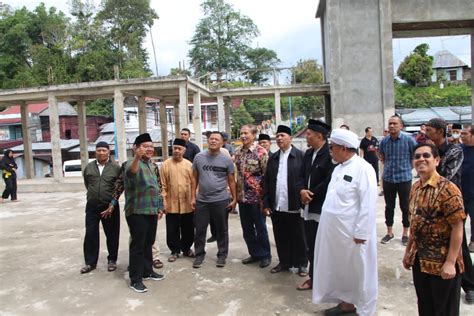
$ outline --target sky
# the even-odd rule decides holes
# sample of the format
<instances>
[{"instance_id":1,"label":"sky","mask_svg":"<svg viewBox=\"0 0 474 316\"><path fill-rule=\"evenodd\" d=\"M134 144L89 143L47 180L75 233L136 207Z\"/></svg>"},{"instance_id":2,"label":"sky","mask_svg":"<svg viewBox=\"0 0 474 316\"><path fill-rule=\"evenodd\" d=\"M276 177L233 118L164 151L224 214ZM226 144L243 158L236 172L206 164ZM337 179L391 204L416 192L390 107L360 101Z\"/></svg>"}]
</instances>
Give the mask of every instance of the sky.
<instances>
[{"instance_id":1,"label":"sky","mask_svg":"<svg viewBox=\"0 0 474 316\"><path fill-rule=\"evenodd\" d=\"M292 67L301 59L317 59L320 64L322 57L320 23L315 17L318 1L312 0L277 1L272 0L226 0L234 9L251 18L258 28L261 34L253 41L252 47L262 47L274 50L282 62L279 67ZM200 6L201 0L151 0L151 5L159 16L152 28L152 33L156 54L157 63L155 64L150 34L148 34L145 46L149 54L150 69L156 74L156 67L160 76L168 75L171 68L178 68L180 61L189 67L187 54L190 48L188 44L194 33L195 28L198 22L203 16ZM470 36L452 36L450 37L440 37L405 39L393 39L393 51L394 73L402 60L418 45L422 43L428 43L430 47L429 54L433 55L440 50L448 50L470 66ZM15 8L25 6L32 11L42 1L30 0L7 0L3 2ZM54 6L69 15L68 0L46 0L47 7ZM99 4L99 0L94 1Z\"/></svg>"}]
</instances>

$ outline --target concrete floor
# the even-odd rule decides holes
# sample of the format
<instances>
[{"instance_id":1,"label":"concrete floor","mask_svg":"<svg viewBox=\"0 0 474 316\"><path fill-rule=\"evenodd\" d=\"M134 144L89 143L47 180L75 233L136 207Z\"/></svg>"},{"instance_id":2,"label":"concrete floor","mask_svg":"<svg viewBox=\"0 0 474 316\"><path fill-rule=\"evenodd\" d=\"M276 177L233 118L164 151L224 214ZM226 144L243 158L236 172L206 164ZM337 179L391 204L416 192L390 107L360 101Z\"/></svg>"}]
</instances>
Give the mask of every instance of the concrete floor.
<instances>
[{"instance_id":1,"label":"concrete floor","mask_svg":"<svg viewBox=\"0 0 474 316\"><path fill-rule=\"evenodd\" d=\"M230 215L230 249L227 267L219 269L215 267L216 243L208 244L206 261L201 269L192 269L192 259L180 258L174 263L165 262L169 253L165 241L164 221L160 221L157 235L165 267L157 271L166 275L166 279L162 281L146 281L149 291L143 294L136 293L128 288L128 276L126 272L128 252L128 229L122 213L121 231L118 270L111 273L106 271L106 255L105 238L101 238L101 249L98 269L83 276L79 272L83 263L82 246L84 231L85 191L70 193L19 193L19 203L6 202L0 205L0 315L58 315L73 314L124 315L131 314L150 315L154 314L183 315L187 314L204 315L294 315L319 314L332 304L315 305L311 303L311 291L300 292L294 288L305 279L290 272L273 275L268 270L278 262L271 229L272 222L268 221L274 258L270 267L261 270L257 265L243 266L239 261L247 256L246 246L243 240L238 215ZM404 249L400 242L401 228L401 213L396 214L396 239L389 245L379 245L379 293L377 315L416 315L416 297L410 272L403 269L401 262ZM383 210L383 199L379 197L377 225L379 239L385 234ZM474 315L474 306L461 302L461 315Z\"/></svg>"}]
</instances>

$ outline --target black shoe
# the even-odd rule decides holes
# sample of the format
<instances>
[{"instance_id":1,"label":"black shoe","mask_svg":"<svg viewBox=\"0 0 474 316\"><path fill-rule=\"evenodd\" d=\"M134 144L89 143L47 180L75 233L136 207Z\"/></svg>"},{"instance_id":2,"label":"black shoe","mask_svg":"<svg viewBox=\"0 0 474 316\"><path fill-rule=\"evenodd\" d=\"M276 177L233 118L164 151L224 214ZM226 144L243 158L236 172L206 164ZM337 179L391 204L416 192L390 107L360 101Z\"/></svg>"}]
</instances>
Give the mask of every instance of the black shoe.
<instances>
[{"instance_id":1,"label":"black shoe","mask_svg":"<svg viewBox=\"0 0 474 316\"><path fill-rule=\"evenodd\" d=\"M193 263L193 268L201 268L202 266L203 261L204 259L199 257L195 259Z\"/></svg>"},{"instance_id":2,"label":"black shoe","mask_svg":"<svg viewBox=\"0 0 474 316\"><path fill-rule=\"evenodd\" d=\"M241 261L243 265L244 264L248 264L253 263L258 261L260 260L251 256L250 256L246 258Z\"/></svg>"},{"instance_id":3,"label":"black shoe","mask_svg":"<svg viewBox=\"0 0 474 316\"><path fill-rule=\"evenodd\" d=\"M216 241L217 240L216 237L212 236L211 237L207 239L207 243L211 243Z\"/></svg>"},{"instance_id":4,"label":"black shoe","mask_svg":"<svg viewBox=\"0 0 474 316\"><path fill-rule=\"evenodd\" d=\"M144 281L145 280L149 280L160 281L164 279L165 277L166 276L157 273L153 271L147 275L143 276Z\"/></svg>"},{"instance_id":5,"label":"black shoe","mask_svg":"<svg viewBox=\"0 0 474 316\"><path fill-rule=\"evenodd\" d=\"M474 304L474 290L469 290L471 291L466 291L466 293L465 297L466 303L470 304Z\"/></svg>"},{"instance_id":6,"label":"black shoe","mask_svg":"<svg viewBox=\"0 0 474 316\"><path fill-rule=\"evenodd\" d=\"M131 283L129 286L131 289L139 293L143 293L148 291L147 287L141 282L134 282L136 283Z\"/></svg>"},{"instance_id":7,"label":"black shoe","mask_svg":"<svg viewBox=\"0 0 474 316\"><path fill-rule=\"evenodd\" d=\"M261 267L259 268L264 268L270 265L271 263L271 258L266 258L261 260L259 266Z\"/></svg>"},{"instance_id":8,"label":"black shoe","mask_svg":"<svg viewBox=\"0 0 474 316\"><path fill-rule=\"evenodd\" d=\"M217 267L221 268L225 266L226 264L226 259L222 257L221 257L217 259L216 266Z\"/></svg>"}]
</instances>

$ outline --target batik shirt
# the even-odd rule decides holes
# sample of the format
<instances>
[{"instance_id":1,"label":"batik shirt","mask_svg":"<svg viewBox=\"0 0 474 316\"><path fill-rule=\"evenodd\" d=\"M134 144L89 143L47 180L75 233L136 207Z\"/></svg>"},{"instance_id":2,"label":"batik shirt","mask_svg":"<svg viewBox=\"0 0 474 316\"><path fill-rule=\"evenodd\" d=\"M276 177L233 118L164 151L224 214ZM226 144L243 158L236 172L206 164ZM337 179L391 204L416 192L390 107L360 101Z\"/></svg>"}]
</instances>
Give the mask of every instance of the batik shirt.
<instances>
[{"instance_id":1,"label":"batik shirt","mask_svg":"<svg viewBox=\"0 0 474 316\"><path fill-rule=\"evenodd\" d=\"M152 215L156 215L159 211L163 209L163 203L161 193L159 170L155 164L150 161L139 160L139 171L134 175L130 170L133 161L129 160L125 167L124 185L125 193L125 211L126 217L133 214Z\"/></svg>"},{"instance_id":2,"label":"batik shirt","mask_svg":"<svg viewBox=\"0 0 474 316\"><path fill-rule=\"evenodd\" d=\"M455 184L435 173L430 179L423 184L419 180L413 185L410 196L410 202L411 224L410 233L414 241L411 251L412 255L417 254L420 262L421 271L428 274L440 276L442 267L447 257L449 249L452 226L467 217L465 216L462 198L460 191ZM460 248L456 261L461 273L464 271L464 267L461 250Z\"/></svg>"},{"instance_id":3,"label":"batik shirt","mask_svg":"<svg viewBox=\"0 0 474 316\"><path fill-rule=\"evenodd\" d=\"M235 163L237 167L237 199L239 203L255 204L259 204L263 197L264 176L266 169L268 159L268 155L265 149L261 146L254 142L247 150L241 146L236 149L235 154Z\"/></svg>"}]
</instances>

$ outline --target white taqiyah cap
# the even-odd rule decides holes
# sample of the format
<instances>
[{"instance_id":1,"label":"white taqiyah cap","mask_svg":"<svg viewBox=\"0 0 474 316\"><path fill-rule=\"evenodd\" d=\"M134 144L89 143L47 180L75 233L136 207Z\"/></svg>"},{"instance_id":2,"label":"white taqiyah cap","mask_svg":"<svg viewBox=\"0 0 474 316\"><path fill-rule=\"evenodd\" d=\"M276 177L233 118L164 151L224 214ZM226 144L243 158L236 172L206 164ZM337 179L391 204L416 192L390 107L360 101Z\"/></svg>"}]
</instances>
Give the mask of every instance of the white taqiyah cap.
<instances>
[{"instance_id":1,"label":"white taqiyah cap","mask_svg":"<svg viewBox=\"0 0 474 316\"><path fill-rule=\"evenodd\" d=\"M358 137L354 132L344 129L334 129L331 133L330 137L330 141L333 143L344 146L348 148L353 148L357 149L359 146L360 142Z\"/></svg>"}]
</instances>

